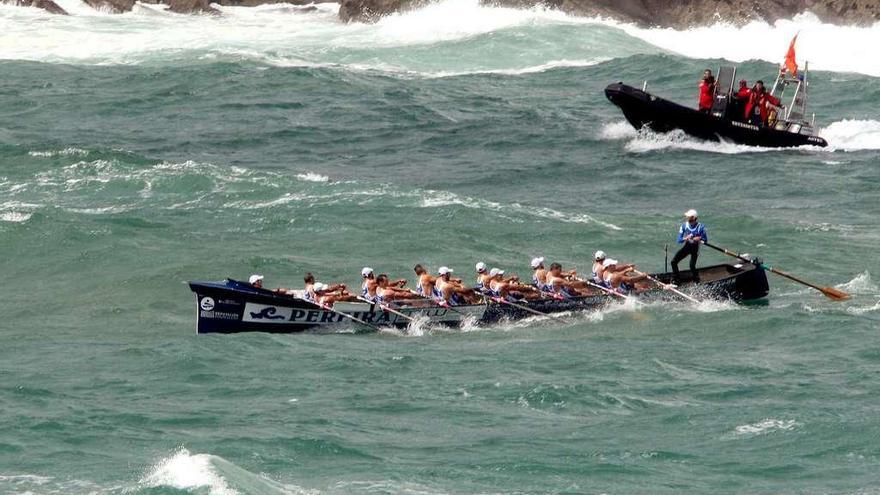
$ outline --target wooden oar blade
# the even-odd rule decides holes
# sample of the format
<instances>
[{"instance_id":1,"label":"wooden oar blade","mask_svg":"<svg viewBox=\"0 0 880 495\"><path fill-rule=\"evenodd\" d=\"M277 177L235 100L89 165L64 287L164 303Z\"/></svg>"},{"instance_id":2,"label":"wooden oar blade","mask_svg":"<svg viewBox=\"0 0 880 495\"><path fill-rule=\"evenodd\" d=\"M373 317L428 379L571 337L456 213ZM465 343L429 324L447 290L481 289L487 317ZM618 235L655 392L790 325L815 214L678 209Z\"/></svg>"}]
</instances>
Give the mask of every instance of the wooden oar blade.
<instances>
[{"instance_id":1,"label":"wooden oar blade","mask_svg":"<svg viewBox=\"0 0 880 495\"><path fill-rule=\"evenodd\" d=\"M820 290L825 296L833 300L837 301L841 301L850 299L851 297L848 293L832 287L824 287Z\"/></svg>"}]
</instances>

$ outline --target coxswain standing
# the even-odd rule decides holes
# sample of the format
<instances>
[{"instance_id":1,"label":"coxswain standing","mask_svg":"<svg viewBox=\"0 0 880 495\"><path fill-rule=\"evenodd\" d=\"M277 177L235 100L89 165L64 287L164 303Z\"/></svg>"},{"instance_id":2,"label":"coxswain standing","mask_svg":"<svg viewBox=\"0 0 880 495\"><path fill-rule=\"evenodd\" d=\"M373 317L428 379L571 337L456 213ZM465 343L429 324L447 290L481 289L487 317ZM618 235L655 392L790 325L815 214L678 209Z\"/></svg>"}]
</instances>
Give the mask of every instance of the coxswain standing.
<instances>
[{"instance_id":1,"label":"coxswain standing","mask_svg":"<svg viewBox=\"0 0 880 495\"><path fill-rule=\"evenodd\" d=\"M690 256L689 264L691 273L691 281L695 283L699 282L699 275L696 268L700 244L704 242L708 242L708 236L704 225L698 221L698 215L696 210L690 209L684 215L686 220L680 226L677 240L678 244L684 244L674 256L671 262L675 283L680 283L680 275L678 267L678 263L686 257Z\"/></svg>"}]
</instances>

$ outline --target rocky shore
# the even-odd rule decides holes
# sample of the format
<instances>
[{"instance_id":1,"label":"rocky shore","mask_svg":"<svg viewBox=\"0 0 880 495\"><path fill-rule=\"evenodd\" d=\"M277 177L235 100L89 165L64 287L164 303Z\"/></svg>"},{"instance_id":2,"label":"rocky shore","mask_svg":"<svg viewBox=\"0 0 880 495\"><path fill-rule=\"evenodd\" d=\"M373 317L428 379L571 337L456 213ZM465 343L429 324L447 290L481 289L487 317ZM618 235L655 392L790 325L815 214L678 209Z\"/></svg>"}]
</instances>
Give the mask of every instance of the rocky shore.
<instances>
[{"instance_id":1,"label":"rocky shore","mask_svg":"<svg viewBox=\"0 0 880 495\"><path fill-rule=\"evenodd\" d=\"M721 20L740 24L755 20L763 20L771 22L810 10L824 21L839 24L869 24L880 21L880 1L874 0L654 0L481 0L486 4L499 6L524 8L542 5L576 15L591 16L599 15L649 27L655 26L681 28L705 25ZM430 0L341 0L339 15L344 22L372 22L390 13L420 7Z\"/></svg>"},{"instance_id":2,"label":"rocky shore","mask_svg":"<svg viewBox=\"0 0 880 495\"><path fill-rule=\"evenodd\" d=\"M168 5L168 10L178 13L187 14L217 14L221 13L211 5L216 4L226 6L235 6L252 7L265 4L274 4L283 3L303 6L321 2L327 0L140 0L144 3ZM131 11L137 0L82 0L88 5L96 9L112 13L122 13ZM15 5L41 8L51 13L64 15L68 13L52 0L0 0L0 1Z\"/></svg>"},{"instance_id":3,"label":"rocky shore","mask_svg":"<svg viewBox=\"0 0 880 495\"><path fill-rule=\"evenodd\" d=\"M823 21L837 24L866 25L880 21L880 0L631 0L481 0L484 4L508 7L525 8L541 5L576 15L589 16L602 16L649 27L663 27L684 28L710 24L720 20L740 24L755 20L773 21L809 11L820 17ZM345 22L373 22L388 14L418 8L433 0L340 0L339 18ZM166 4L173 13L220 14L211 4L229 6L253 6L272 3L286 3L294 5L307 5L316 2L309 0L142 0L146 3ZM118 13L130 11L136 0L82 0L89 5L104 11ZM1 0L11 4L41 8L55 14L68 14L52 0Z\"/></svg>"}]
</instances>

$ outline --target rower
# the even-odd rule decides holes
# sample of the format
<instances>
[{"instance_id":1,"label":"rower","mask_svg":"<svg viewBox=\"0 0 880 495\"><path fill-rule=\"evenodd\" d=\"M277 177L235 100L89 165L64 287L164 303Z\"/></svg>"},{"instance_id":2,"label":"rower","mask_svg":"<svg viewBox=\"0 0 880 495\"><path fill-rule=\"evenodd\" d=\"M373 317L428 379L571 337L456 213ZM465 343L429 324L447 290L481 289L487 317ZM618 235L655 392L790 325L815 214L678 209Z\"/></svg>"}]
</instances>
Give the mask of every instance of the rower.
<instances>
[{"instance_id":1,"label":"rower","mask_svg":"<svg viewBox=\"0 0 880 495\"><path fill-rule=\"evenodd\" d=\"M617 260L608 258L603 262L604 272L604 276L603 285L608 288L614 289L623 294L626 294L637 289L646 288L637 286L637 283L647 279L647 275L642 274L638 275L630 275L629 273L635 269L635 264L619 264Z\"/></svg>"},{"instance_id":2,"label":"rower","mask_svg":"<svg viewBox=\"0 0 880 495\"><path fill-rule=\"evenodd\" d=\"M263 289L263 284L264 276L257 274L253 274L248 278L248 283L252 286L259 289Z\"/></svg>"},{"instance_id":3,"label":"rower","mask_svg":"<svg viewBox=\"0 0 880 495\"><path fill-rule=\"evenodd\" d=\"M503 277L505 271L498 268L492 268L488 274L488 282L485 287L489 294L507 299L512 296L515 299L535 299L540 298L540 293L536 287L519 283L519 277L513 276L506 278Z\"/></svg>"},{"instance_id":4,"label":"rower","mask_svg":"<svg viewBox=\"0 0 880 495\"><path fill-rule=\"evenodd\" d=\"M683 245L674 256L671 262L674 278L676 284L680 283L680 276L678 267L678 263L686 257L690 256L689 264L691 273L691 281L695 283L699 283L699 274L696 268L700 244L709 240L704 225L698 221L698 215L696 210L690 209L684 214L686 221L681 224L676 242Z\"/></svg>"},{"instance_id":5,"label":"rower","mask_svg":"<svg viewBox=\"0 0 880 495\"><path fill-rule=\"evenodd\" d=\"M536 288L541 291L548 292L552 292L552 288L547 283L547 271L544 266L545 257L537 257L532 259L530 265L533 271L532 281Z\"/></svg>"},{"instance_id":6,"label":"rower","mask_svg":"<svg viewBox=\"0 0 880 495\"><path fill-rule=\"evenodd\" d=\"M477 274L477 278L474 287L477 291L482 291L488 288L491 277L487 269L487 265L483 262L478 262L475 267Z\"/></svg>"},{"instance_id":7,"label":"rower","mask_svg":"<svg viewBox=\"0 0 880 495\"><path fill-rule=\"evenodd\" d=\"M414 267L414 271L417 276L415 293L420 296L425 297L433 297L435 289L436 277L430 275L424 267L420 264L416 264Z\"/></svg>"},{"instance_id":8,"label":"rower","mask_svg":"<svg viewBox=\"0 0 880 495\"><path fill-rule=\"evenodd\" d=\"M575 297L582 296L581 290L588 287L587 282L572 280L576 275L576 271L563 272L561 264L555 262L551 264L547 274L547 286L551 289L548 291L557 294L561 294L566 297Z\"/></svg>"},{"instance_id":9,"label":"rower","mask_svg":"<svg viewBox=\"0 0 880 495\"><path fill-rule=\"evenodd\" d=\"M461 280L452 278L453 269L442 265L438 270L434 292L435 298L451 305L457 305L465 303L476 303L476 294L474 290L464 288L461 284Z\"/></svg>"},{"instance_id":10,"label":"rower","mask_svg":"<svg viewBox=\"0 0 880 495\"><path fill-rule=\"evenodd\" d=\"M376 286L374 272L372 268L368 267L364 267L362 270L362 277L364 281L362 285L361 297L370 301L374 300L376 293Z\"/></svg>"},{"instance_id":11,"label":"rower","mask_svg":"<svg viewBox=\"0 0 880 495\"><path fill-rule=\"evenodd\" d=\"M603 263L606 259L606 255L603 250L598 250L594 255L594 263L592 267L592 271L591 276L593 282L600 285L604 283L604 268Z\"/></svg>"},{"instance_id":12,"label":"rower","mask_svg":"<svg viewBox=\"0 0 880 495\"><path fill-rule=\"evenodd\" d=\"M393 286L390 281L387 274L380 274L376 279L376 294L375 301L378 303L385 303L396 300L409 298L413 295L410 290L397 287L397 281Z\"/></svg>"},{"instance_id":13,"label":"rower","mask_svg":"<svg viewBox=\"0 0 880 495\"><path fill-rule=\"evenodd\" d=\"M377 281L373 269L369 267L364 267L362 270L362 276L364 280L362 287L361 297L370 301L374 300L376 295ZM388 284L395 287L403 287L406 283L406 279L399 279Z\"/></svg>"},{"instance_id":14,"label":"rower","mask_svg":"<svg viewBox=\"0 0 880 495\"><path fill-rule=\"evenodd\" d=\"M316 281L312 273L307 273L304 277L305 287L302 294L304 299L311 302L321 304L332 306L334 302L341 301L353 301L357 300L357 296L348 292L345 284L324 284Z\"/></svg>"},{"instance_id":15,"label":"rower","mask_svg":"<svg viewBox=\"0 0 880 495\"><path fill-rule=\"evenodd\" d=\"M272 290L270 289L265 289L263 286L264 275L252 274L248 280L248 284L257 289ZM291 289L280 287L271 291L283 295L293 295L296 293Z\"/></svg>"}]
</instances>

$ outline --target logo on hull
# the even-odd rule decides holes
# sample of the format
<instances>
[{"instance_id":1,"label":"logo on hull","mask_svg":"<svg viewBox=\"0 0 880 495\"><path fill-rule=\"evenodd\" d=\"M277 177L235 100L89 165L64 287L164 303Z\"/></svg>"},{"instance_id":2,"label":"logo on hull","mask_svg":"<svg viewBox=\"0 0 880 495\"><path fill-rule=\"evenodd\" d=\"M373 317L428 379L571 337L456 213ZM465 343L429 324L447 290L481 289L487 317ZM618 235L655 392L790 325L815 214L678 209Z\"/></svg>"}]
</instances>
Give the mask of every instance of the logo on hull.
<instances>
[{"instance_id":1,"label":"logo on hull","mask_svg":"<svg viewBox=\"0 0 880 495\"><path fill-rule=\"evenodd\" d=\"M258 304L254 303L247 303L244 310L243 321L249 322L272 323L282 323L290 320L293 313L293 308L289 308Z\"/></svg>"},{"instance_id":2,"label":"logo on hull","mask_svg":"<svg viewBox=\"0 0 880 495\"><path fill-rule=\"evenodd\" d=\"M200 302L200 308L205 311L211 311L214 309L215 305L215 301L210 297L203 297Z\"/></svg>"},{"instance_id":3,"label":"logo on hull","mask_svg":"<svg viewBox=\"0 0 880 495\"><path fill-rule=\"evenodd\" d=\"M254 319L282 320L286 318L282 315L276 314L278 311L276 307L267 307L258 312L250 312L250 317Z\"/></svg>"}]
</instances>

